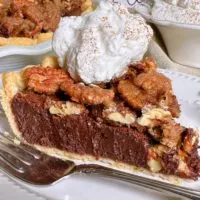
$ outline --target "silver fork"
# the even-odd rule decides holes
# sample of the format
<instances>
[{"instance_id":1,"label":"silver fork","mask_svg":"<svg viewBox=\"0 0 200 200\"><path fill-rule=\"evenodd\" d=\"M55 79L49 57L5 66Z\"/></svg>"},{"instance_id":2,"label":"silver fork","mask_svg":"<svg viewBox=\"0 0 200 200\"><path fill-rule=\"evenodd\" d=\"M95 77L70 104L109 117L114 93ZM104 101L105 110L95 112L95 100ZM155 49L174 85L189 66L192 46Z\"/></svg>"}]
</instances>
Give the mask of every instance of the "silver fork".
<instances>
[{"instance_id":1,"label":"silver fork","mask_svg":"<svg viewBox=\"0 0 200 200\"><path fill-rule=\"evenodd\" d=\"M37 185L50 185L55 183L61 180L65 177L75 173L79 173L92 174L100 176L104 176L116 179L134 184L143 187L161 192L168 193L169 195L189 198L190 199L200 199L200 191L195 190L177 186L172 184L166 183L159 181L127 173L96 165L75 165L75 163L70 161L64 161L57 158L51 157L40 152L25 144L20 144L16 142L14 137L12 134L8 134L0 133L0 167L4 172L13 177L21 180L27 183Z\"/></svg>"}]
</instances>

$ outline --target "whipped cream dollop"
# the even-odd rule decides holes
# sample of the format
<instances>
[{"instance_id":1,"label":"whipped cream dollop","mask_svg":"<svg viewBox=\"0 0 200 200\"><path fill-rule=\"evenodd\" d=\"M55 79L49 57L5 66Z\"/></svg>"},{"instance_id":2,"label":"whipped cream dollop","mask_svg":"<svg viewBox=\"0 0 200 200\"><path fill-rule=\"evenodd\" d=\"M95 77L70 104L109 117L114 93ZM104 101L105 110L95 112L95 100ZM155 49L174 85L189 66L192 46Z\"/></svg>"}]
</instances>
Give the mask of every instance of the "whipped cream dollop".
<instances>
[{"instance_id":1,"label":"whipped cream dollop","mask_svg":"<svg viewBox=\"0 0 200 200\"><path fill-rule=\"evenodd\" d=\"M140 15L130 13L125 6L118 4L114 4L108 1L101 1L95 11L78 17L66 17L62 19L57 30L55 31L53 39L53 48L58 57L60 66L66 67L72 78L78 81L82 81L88 84L102 82L108 82L112 79L123 75L127 70L129 64L141 60L146 52L153 33L152 29L146 24L144 19Z\"/></svg>"},{"instance_id":2,"label":"whipped cream dollop","mask_svg":"<svg viewBox=\"0 0 200 200\"><path fill-rule=\"evenodd\" d=\"M200 24L200 0L154 0L154 5L152 9L152 16L157 19L160 20L166 20L178 23L193 24Z\"/></svg>"}]
</instances>

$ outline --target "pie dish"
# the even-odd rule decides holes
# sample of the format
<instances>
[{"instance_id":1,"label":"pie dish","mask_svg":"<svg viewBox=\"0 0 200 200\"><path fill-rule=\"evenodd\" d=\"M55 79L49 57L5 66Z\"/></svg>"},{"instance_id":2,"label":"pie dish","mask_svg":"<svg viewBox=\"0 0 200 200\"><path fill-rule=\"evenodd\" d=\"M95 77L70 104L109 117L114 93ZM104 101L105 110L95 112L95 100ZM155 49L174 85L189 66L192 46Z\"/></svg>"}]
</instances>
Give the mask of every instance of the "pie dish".
<instances>
[{"instance_id":1,"label":"pie dish","mask_svg":"<svg viewBox=\"0 0 200 200\"><path fill-rule=\"evenodd\" d=\"M1 103L14 133L21 141L33 146L43 152L63 159L106 162L112 167L123 169L127 169L131 172L135 171L136 167L150 170L152 172L178 176L182 178L197 179L199 178L200 161L197 150L198 146L198 133L192 129L186 128L175 122L175 118L179 116L180 112L179 106L176 98L172 91L171 82L168 78L156 71L156 65L153 60L148 58L134 65L129 66L128 72L121 77L110 81L109 83L94 85L86 85L82 83L76 83L65 70L58 67L57 57L48 57L38 66L28 66L19 72L9 72L3 74L3 87Z\"/></svg>"},{"instance_id":2,"label":"pie dish","mask_svg":"<svg viewBox=\"0 0 200 200\"><path fill-rule=\"evenodd\" d=\"M198 18L199 20L199 14L195 18L195 14L191 14L191 20L184 21L181 22L181 17L179 16L177 17L178 21L168 19L162 19L161 15L158 19L157 17L152 15L154 4L154 3L150 1L146 1L146 3L140 4L135 8L138 12L150 22L156 25L159 30L164 41L169 55L171 59L177 63L187 66L195 67L196 68L200 68L199 62L200 62L199 56L197 52L199 51L200 47L200 39L199 35L200 31L200 25L197 23L192 23L192 18L197 20ZM189 4L195 1L185 1L185 4ZM159 16L159 12L163 14L163 13L162 9L158 10L158 14ZM183 10L183 14L188 12ZM192 51L191 53L190 49L194 49L193 53ZM176 1L175 3L176 5L178 1ZM171 1L166 1L167 2L173 2ZM165 1L164 1L160 1L164 3ZM168 11L166 11L167 15ZM158 1L153 1L156 2ZM175 14L176 16L176 11Z\"/></svg>"},{"instance_id":3,"label":"pie dish","mask_svg":"<svg viewBox=\"0 0 200 200\"><path fill-rule=\"evenodd\" d=\"M0 46L11 45L21 45L25 46L30 45L34 45L45 41L51 39L54 32L60 20L60 18L64 16L79 15L92 9L92 4L91 0L86 0L70 1L72 0L50 1L36 0L30 1L16 0L4 1L4 0L0 2Z\"/></svg>"}]
</instances>

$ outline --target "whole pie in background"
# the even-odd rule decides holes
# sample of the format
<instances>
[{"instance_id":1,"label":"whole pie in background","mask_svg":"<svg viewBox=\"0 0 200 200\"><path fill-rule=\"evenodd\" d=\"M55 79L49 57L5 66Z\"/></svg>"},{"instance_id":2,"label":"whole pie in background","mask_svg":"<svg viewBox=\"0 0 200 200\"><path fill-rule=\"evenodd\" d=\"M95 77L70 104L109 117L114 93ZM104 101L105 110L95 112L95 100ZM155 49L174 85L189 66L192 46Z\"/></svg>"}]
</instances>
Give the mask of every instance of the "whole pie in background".
<instances>
[{"instance_id":1,"label":"whole pie in background","mask_svg":"<svg viewBox=\"0 0 200 200\"><path fill-rule=\"evenodd\" d=\"M0 46L9 45L31 45L43 42L43 41L51 39L53 33L57 27L61 18L62 17L67 16L80 15L84 12L90 11L92 8L92 4L91 0L37 0L1 0L0 3Z\"/></svg>"}]
</instances>

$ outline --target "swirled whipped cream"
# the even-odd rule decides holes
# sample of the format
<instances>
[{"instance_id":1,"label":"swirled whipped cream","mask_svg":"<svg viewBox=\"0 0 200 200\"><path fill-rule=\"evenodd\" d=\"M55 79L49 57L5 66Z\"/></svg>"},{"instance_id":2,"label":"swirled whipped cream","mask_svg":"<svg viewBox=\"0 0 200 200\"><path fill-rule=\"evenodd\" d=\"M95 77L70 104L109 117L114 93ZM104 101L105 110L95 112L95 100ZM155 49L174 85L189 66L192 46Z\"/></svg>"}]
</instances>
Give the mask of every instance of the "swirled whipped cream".
<instances>
[{"instance_id":1,"label":"swirled whipped cream","mask_svg":"<svg viewBox=\"0 0 200 200\"><path fill-rule=\"evenodd\" d=\"M160 20L166 20L178 23L193 24L200 24L200 0L154 0L154 5L152 11L152 16L157 19Z\"/></svg>"},{"instance_id":2,"label":"swirled whipped cream","mask_svg":"<svg viewBox=\"0 0 200 200\"><path fill-rule=\"evenodd\" d=\"M88 84L100 82L107 82L116 77L123 75L126 72L128 64L141 60L146 52L153 33L151 28L145 22L141 16L134 14L130 14L125 6L118 4L113 4L108 1L101 1L96 10L83 16L73 17L66 17L62 19L57 30L55 31L53 39L53 48L58 57L60 66L66 67L72 78L78 81L82 81Z\"/></svg>"}]
</instances>

